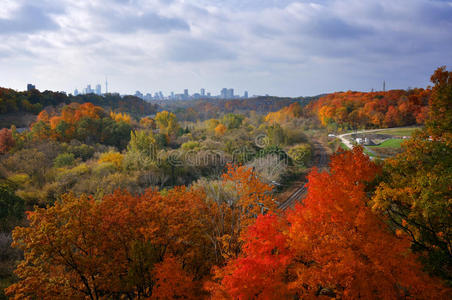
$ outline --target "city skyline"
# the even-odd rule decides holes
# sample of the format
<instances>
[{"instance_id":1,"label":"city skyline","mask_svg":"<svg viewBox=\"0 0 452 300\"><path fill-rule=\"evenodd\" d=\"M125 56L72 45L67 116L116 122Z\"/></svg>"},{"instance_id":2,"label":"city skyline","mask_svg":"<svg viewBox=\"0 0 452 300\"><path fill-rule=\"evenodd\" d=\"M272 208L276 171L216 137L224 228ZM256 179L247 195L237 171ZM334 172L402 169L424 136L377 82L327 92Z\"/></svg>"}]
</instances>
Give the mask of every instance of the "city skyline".
<instances>
[{"instance_id":1,"label":"city skyline","mask_svg":"<svg viewBox=\"0 0 452 300\"><path fill-rule=\"evenodd\" d=\"M133 93L127 93L121 95L133 95L148 101L153 100L182 100L197 99L206 98L229 99L240 98L244 99L248 98L249 93L247 90L243 91L243 95L237 94L234 92L234 88L222 88L218 94L213 94L205 88L200 88L198 92L189 93L189 89L183 89L183 93L176 93L173 91L165 95L162 91L155 91L153 96L151 91L142 92L138 90ZM91 94L101 95L105 94L108 88L108 83L106 80L105 85L105 92L103 92L101 84L97 83L95 89L91 88L91 84L87 84L86 88L80 88L82 89L75 88L73 92L67 92L67 94L71 94L75 96L83 94ZM27 84L27 90L35 89L37 87L32 84ZM116 93L118 92L110 91L112 93Z\"/></svg>"},{"instance_id":2,"label":"city skyline","mask_svg":"<svg viewBox=\"0 0 452 300\"><path fill-rule=\"evenodd\" d=\"M429 85L429 74L440 65L452 65L452 2L441 0L371 0L367 1L347 0L304 1L288 0L232 0L228 1L186 0L163 1L159 0L118 0L106 2L99 0L44 0L39 2L28 0L3 0L0 9L0 67L0 86L22 89L26 83L32 82L41 89L74 92L74 83L97 82L106 75L114 91L124 94L157 88L167 95L176 89L198 90L203 87L216 92L225 87L233 87L238 91L250 90L254 94L269 94L279 96L306 96L337 91L380 89L382 80L387 80L387 89L405 89L410 86L423 87Z\"/></svg>"}]
</instances>

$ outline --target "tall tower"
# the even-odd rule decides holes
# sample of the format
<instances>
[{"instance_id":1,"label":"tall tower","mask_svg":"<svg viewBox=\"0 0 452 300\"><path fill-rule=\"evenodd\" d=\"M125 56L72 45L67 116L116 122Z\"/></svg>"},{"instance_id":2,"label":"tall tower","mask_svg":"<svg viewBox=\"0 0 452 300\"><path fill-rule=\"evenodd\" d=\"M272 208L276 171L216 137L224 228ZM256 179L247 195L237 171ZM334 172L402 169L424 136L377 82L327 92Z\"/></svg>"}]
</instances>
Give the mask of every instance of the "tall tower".
<instances>
[{"instance_id":1,"label":"tall tower","mask_svg":"<svg viewBox=\"0 0 452 300\"><path fill-rule=\"evenodd\" d=\"M108 91L108 84L107 77L105 77L105 82L106 92L105 92L107 95Z\"/></svg>"},{"instance_id":2,"label":"tall tower","mask_svg":"<svg viewBox=\"0 0 452 300\"><path fill-rule=\"evenodd\" d=\"M383 92L385 92L385 81L383 81Z\"/></svg>"}]
</instances>

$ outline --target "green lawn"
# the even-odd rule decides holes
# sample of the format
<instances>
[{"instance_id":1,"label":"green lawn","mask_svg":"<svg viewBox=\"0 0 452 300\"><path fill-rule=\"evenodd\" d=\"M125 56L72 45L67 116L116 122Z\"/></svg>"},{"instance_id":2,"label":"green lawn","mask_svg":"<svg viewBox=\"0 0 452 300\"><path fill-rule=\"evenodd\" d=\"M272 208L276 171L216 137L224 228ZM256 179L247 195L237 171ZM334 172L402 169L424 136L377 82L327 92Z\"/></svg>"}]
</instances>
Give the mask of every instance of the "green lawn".
<instances>
[{"instance_id":1,"label":"green lawn","mask_svg":"<svg viewBox=\"0 0 452 300\"><path fill-rule=\"evenodd\" d=\"M397 136L411 136L413 132L417 129L419 129L422 127L406 127L404 128L385 129L384 128L383 130L374 132L374 133L381 134L385 134Z\"/></svg>"},{"instance_id":2,"label":"green lawn","mask_svg":"<svg viewBox=\"0 0 452 300\"><path fill-rule=\"evenodd\" d=\"M404 140L402 139L389 139L376 146L369 146L369 148L401 148L401 144L402 144Z\"/></svg>"},{"instance_id":3,"label":"green lawn","mask_svg":"<svg viewBox=\"0 0 452 300\"><path fill-rule=\"evenodd\" d=\"M345 144L341 142L339 146L341 147L339 148L342 148L344 150L349 150L349 149Z\"/></svg>"}]
</instances>

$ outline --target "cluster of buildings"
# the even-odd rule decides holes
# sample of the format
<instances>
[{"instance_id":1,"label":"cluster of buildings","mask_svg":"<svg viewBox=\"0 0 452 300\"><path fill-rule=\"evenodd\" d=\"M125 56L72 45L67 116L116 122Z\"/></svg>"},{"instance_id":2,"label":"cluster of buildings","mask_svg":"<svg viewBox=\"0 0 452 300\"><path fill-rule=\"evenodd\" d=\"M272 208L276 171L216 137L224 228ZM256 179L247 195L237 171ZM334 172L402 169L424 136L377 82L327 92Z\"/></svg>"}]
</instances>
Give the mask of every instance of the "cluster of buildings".
<instances>
[{"instance_id":1,"label":"cluster of buildings","mask_svg":"<svg viewBox=\"0 0 452 300\"><path fill-rule=\"evenodd\" d=\"M221 90L219 95L213 95L209 92L207 92L203 87L199 90L201 91L191 94L190 95L188 89L184 89L184 92L175 94L176 93L172 92L168 96L164 96L162 92L156 92L152 95L151 93L144 94L139 91L136 91L135 96L147 101L156 100L180 100L203 99L237 99L241 98L244 99L248 98L248 93L246 90L242 96L234 94L234 89L230 88L224 88Z\"/></svg>"},{"instance_id":2,"label":"cluster of buildings","mask_svg":"<svg viewBox=\"0 0 452 300\"><path fill-rule=\"evenodd\" d=\"M219 95L213 95L209 92L206 92L206 88L201 88L200 91L189 95L188 89L184 89L184 93L176 93L172 92L166 97L161 91L153 93L148 93L144 94L137 90L134 95L146 101L157 100L180 100L203 99L244 99L248 98L248 91L245 91L242 96L234 94L234 88L224 88L221 90ZM97 84L94 89L88 83L87 87L81 90L75 89L73 95L76 96L82 94L93 94L102 95L102 89L101 84ZM108 83L106 80L105 85L105 93L108 93Z\"/></svg>"},{"instance_id":3,"label":"cluster of buildings","mask_svg":"<svg viewBox=\"0 0 452 300\"><path fill-rule=\"evenodd\" d=\"M102 93L102 89L100 84L97 84L95 87L95 89L92 89L90 84L88 84L86 88L82 89L82 91L80 91L77 89L74 90L74 96L76 96L80 94L92 94L101 95Z\"/></svg>"}]
</instances>

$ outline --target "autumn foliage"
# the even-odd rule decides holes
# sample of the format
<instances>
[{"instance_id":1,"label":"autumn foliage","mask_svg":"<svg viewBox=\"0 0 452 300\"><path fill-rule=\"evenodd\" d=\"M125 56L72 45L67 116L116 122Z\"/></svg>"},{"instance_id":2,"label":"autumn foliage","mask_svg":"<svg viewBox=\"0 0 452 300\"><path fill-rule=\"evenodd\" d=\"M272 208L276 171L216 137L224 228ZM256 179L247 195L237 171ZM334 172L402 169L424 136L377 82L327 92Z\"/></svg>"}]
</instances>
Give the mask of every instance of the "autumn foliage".
<instances>
[{"instance_id":1,"label":"autumn foliage","mask_svg":"<svg viewBox=\"0 0 452 300\"><path fill-rule=\"evenodd\" d=\"M419 124L423 124L427 116L428 108L428 100L431 93L429 89L414 89L409 91L401 90L392 90L384 92L352 92L354 91L332 93L323 97L309 104L306 108L307 111L316 115L324 127L333 124L341 128L359 128L374 127L378 128L385 127L392 127Z\"/></svg>"},{"instance_id":2,"label":"autumn foliage","mask_svg":"<svg viewBox=\"0 0 452 300\"><path fill-rule=\"evenodd\" d=\"M100 119L104 113L103 109L90 103L79 104L77 103L71 103L71 104L64 106L60 114L55 114L51 115L45 110L41 111L38 116L36 122L32 125L31 129L35 136L40 139L49 138L60 140L67 141L75 137L78 123L84 118L93 119Z\"/></svg>"},{"instance_id":3,"label":"autumn foliage","mask_svg":"<svg viewBox=\"0 0 452 300\"><path fill-rule=\"evenodd\" d=\"M276 123L281 124L291 120L295 118L299 118L302 114L303 110L301 106L298 102L296 102L286 107L284 107L280 110L273 112L268 113L266 117L265 116L265 121L269 123Z\"/></svg>"},{"instance_id":4,"label":"autumn foliage","mask_svg":"<svg viewBox=\"0 0 452 300\"><path fill-rule=\"evenodd\" d=\"M236 257L241 248L240 235L262 210L262 206L274 207L271 197L266 193L271 188L260 182L249 168L231 166L219 184L236 188L235 201L230 203L218 202L206 196L204 189L180 187L167 191L147 190L144 194L135 196L119 190L99 201L87 196L76 197L69 194L52 207L40 208L28 213L29 227L16 227L13 234L14 246L24 250L25 257L16 270L19 281L8 288L6 293L14 299L31 298L45 299L76 298L132 298L171 299L175 297L192 299L203 296L202 282L209 274L213 265L222 265L227 257Z\"/></svg>"},{"instance_id":5,"label":"autumn foliage","mask_svg":"<svg viewBox=\"0 0 452 300\"><path fill-rule=\"evenodd\" d=\"M452 191L451 187L452 177L452 74L443 67L436 70L431 79L435 85L432 89L432 95L430 99L430 111L424 128L415 133L413 137L405 143L403 152L385 163L383 179L377 187L372 204L375 210L387 216L393 226L404 232L410 237L413 250L419 253L422 257L426 267L431 273L442 277L452 283Z\"/></svg>"},{"instance_id":6,"label":"autumn foliage","mask_svg":"<svg viewBox=\"0 0 452 300\"><path fill-rule=\"evenodd\" d=\"M130 115L126 113L122 113L120 112L116 113L112 111L110 113L110 117L117 122L122 121L129 124L131 123L131 117Z\"/></svg>"},{"instance_id":7,"label":"autumn foliage","mask_svg":"<svg viewBox=\"0 0 452 300\"><path fill-rule=\"evenodd\" d=\"M3 154L9 151L15 145L15 141L12 134L11 130L7 129L8 128L4 128L0 130L0 154Z\"/></svg>"},{"instance_id":8,"label":"autumn foliage","mask_svg":"<svg viewBox=\"0 0 452 300\"><path fill-rule=\"evenodd\" d=\"M239 299L274 299L332 297L344 299L399 299L403 298L446 299L448 291L439 283L426 275L416 257L409 250L410 241L403 235L398 236L389 230L384 221L374 214L367 205L366 182L372 180L379 171L378 167L367 158L358 147L351 152L346 152L335 155L332 159L330 172L319 172L315 170L309 175L308 195L297 207L282 218L272 215L260 216L255 224L251 226L244 236L243 254L238 258L229 262L225 269L217 271L217 277L222 278L221 285L212 288L213 292L220 297Z\"/></svg>"}]
</instances>

